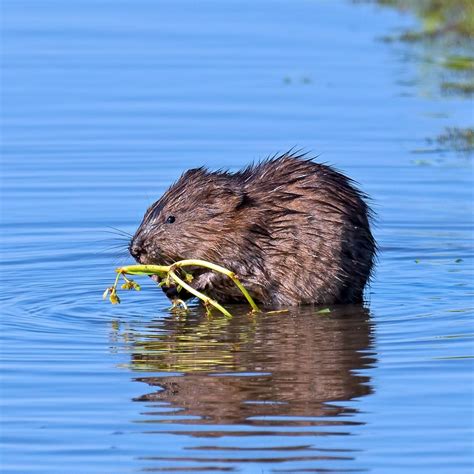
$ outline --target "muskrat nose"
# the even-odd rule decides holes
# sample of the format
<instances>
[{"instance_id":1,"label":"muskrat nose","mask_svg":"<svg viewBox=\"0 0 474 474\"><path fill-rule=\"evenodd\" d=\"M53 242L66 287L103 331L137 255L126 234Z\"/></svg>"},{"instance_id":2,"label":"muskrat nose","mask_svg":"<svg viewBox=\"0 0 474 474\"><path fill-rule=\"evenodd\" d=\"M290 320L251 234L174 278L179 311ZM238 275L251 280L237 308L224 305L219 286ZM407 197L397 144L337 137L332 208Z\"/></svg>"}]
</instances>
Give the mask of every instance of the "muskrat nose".
<instances>
[{"instance_id":1,"label":"muskrat nose","mask_svg":"<svg viewBox=\"0 0 474 474\"><path fill-rule=\"evenodd\" d=\"M129 251L132 256L139 262L139 258L144 252L143 240L139 237L135 236L130 243L129 247Z\"/></svg>"}]
</instances>

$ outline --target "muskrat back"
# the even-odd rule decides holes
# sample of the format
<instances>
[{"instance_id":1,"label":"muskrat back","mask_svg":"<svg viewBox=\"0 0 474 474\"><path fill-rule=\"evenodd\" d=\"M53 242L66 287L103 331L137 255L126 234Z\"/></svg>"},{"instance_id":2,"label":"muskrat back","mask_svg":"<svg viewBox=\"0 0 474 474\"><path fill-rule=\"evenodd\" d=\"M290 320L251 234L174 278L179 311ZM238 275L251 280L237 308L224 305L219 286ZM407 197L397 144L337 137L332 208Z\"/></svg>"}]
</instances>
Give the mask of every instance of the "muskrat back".
<instances>
[{"instance_id":1,"label":"muskrat back","mask_svg":"<svg viewBox=\"0 0 474 474\"><path fill-rule=\"evenodd\" d=\"M130 253L141 264L168 264L185 259L202 259L221 265L234 271L255 300L266 306L284 306L302 304L360 303L363 299L363 291L372 271L376 247L370 228L370 211L364 194L357 189L353 181L329 166L316 163L302 155L287 153L250 166L236 173L224 171L211 172L204 168L191 169L183 174L146 213L130 244ZM223 303L244 301L239 291L225 276L200 269L195 271L192 286ZM165 287L169 297L176 296L176 288Z\"/></svg>"}]
</instances>

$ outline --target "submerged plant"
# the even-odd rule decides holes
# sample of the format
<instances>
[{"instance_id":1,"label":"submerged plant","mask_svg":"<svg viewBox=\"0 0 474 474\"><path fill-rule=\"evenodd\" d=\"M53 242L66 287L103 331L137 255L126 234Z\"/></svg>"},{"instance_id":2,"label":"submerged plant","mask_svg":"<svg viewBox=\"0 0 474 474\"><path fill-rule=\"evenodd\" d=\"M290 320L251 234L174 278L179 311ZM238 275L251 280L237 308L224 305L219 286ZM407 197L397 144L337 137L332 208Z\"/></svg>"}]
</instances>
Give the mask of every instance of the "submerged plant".
<instances>
[{"instance_id":1,"label":"submerged plant","mask_svg":"<svg viewBox=\"0 0 474 474\"><path fill-rule=\"evenodd\" d=\"M173 282L177 287L178 293L183 289L200 299L203 303L209 315L213 306L227 317L232 316L225 308L216 301L203 293L193 288L190 284L193 279L193 275L183 270L186 267L202 267L223 274L232 280L239 289L246 299L254 312L260 312L258 307L235 273L221 266L202 260L182 260L168 266L156 265L133 265L116 268L117 275L113 285L105 290L103 297L104 300L108 296L111 303L116 304L120 303L120 299L117 294L117 288L121 277L125 282L120 286L124 290L129 290L133 289L137 291L141 289L140 285L125 275L157 275L161 280L159 284L161 286L165 284L168 286ZM177 308L181 307L187 310L187 304L181 299L177 298L173 300L173 308Z\"/></svg>"}]
</instances>

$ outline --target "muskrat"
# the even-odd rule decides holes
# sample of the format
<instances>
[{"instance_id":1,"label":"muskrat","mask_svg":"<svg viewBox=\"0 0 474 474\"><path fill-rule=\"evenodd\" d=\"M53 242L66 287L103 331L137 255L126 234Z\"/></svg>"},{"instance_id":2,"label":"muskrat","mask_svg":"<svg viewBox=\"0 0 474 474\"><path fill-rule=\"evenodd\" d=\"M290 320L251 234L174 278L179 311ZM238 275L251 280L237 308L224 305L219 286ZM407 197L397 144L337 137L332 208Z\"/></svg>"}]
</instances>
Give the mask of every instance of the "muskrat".
<instances>
[{"instance_id":1,"label":"muskrat","mask_svg":"<svg viewBox=\"0 0 474 474\"><path fill-rule=\"evenodd\" d=\"M307 304L362 303L363 289L370 277L376 252L376 245L370 229L371 213L364 194L358 190L353 181L328 165L316 163L303 154L288 152L267 159L235 173L224 171L212 172L203 167L186 171L147 211L129 246L130 253L139 263L169 265L182 259L203 259L223 266L235 272L254 299L262 305L274 307ZM206 269L195 269L191 286L222 303L243 302L243 295L227 277ZM164 286L164 292L172 299L177 295L175 287ZM185 299L191 296L182 290L178 297Z\"/></svg>"}]
</instances>

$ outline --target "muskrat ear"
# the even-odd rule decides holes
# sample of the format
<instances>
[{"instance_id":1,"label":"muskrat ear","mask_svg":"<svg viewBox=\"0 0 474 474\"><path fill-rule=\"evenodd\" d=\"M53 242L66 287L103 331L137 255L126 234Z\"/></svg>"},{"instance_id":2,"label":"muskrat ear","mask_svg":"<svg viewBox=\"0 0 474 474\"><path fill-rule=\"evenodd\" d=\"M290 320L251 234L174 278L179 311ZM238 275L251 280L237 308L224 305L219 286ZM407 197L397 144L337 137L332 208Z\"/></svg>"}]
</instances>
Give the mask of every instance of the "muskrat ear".
<instances>
[{"instance_id":1,"label":"muskrat ear","mask_svg":"<svg viewBox=\"0 0 474 474\"><path fill-rule=\"evenodd\" d=\"M236 210L240 210L249 207L253 204L253 200L252 199L247 193L243 192L242 192L237 195L237 202L235 208Z\"/></svg>"}]
</instances>

